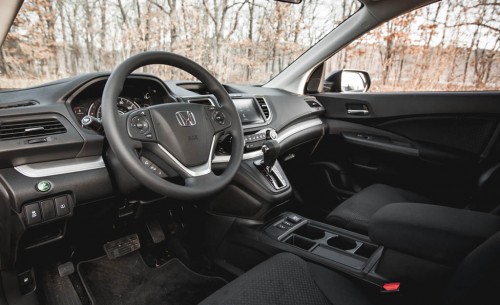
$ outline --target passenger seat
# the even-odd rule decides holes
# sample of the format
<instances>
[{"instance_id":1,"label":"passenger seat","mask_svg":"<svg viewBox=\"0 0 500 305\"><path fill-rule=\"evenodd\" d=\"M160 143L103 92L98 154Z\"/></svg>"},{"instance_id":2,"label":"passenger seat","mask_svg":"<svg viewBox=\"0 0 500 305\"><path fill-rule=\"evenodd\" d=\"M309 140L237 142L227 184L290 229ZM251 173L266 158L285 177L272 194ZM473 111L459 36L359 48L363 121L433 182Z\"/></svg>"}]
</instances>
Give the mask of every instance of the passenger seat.
<instances>
[{"instance_id":1,"label":"passenger seat","mask_svg":"<svg viewBox=\"0 0 500 305\"><path fill-rule=\"evenodd\" d=\"M327 216L326 221L335 226L366 235L368 232L368 224L371 218L380 208L391 203L406 202L434 204L440 204L427 197L407 190L406 190L383 184L375 184L367 187L361 191L355 194L340 204ZM472 202L468 205L468 209L491 213L500 215L500 164L497 164L486 171L480 176L475 197Z\"/></svg>"}]
</instances>

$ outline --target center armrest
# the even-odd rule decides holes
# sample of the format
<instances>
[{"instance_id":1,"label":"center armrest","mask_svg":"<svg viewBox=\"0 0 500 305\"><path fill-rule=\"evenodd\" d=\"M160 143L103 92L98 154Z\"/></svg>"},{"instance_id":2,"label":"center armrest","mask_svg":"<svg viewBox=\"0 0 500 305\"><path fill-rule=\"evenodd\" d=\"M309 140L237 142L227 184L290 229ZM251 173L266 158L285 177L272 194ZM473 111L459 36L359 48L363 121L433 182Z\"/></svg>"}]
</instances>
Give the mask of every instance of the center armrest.
<instances>
[{"instance_id":1,"label":"center armrest","mask_svg":"<svg viewBox=\"0 0 500 305\"><path fill-rule=\"evenodd\" d=\"M429 260L447 265L455 264L465 257L468 253L495 233L500 231L500 218L494 215L485 213L447 207L416 203L394 203L381 208L372 218L369 225L369 237L375 242L388 248Z\"/></svg>"}]
</instances>

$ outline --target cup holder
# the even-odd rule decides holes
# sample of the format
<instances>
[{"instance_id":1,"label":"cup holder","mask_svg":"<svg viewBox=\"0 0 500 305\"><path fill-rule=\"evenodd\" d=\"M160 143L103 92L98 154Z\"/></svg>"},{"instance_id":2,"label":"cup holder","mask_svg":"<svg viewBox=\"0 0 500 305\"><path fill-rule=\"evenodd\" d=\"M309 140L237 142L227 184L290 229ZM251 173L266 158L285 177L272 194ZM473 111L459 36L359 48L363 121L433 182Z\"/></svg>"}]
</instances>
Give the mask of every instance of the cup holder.
<instances>
[{"instance_id":1,"label":"cup holder","mask_svg":"<svg viewBox=\"0 0 500 305\"><path fill-rule=\"evenodd\" d=\"M328 239L327 244L333 247L344 250L351 250L355 248L356 248L357 244L356 243L353 239L342 236L335 236Z\"/></svg>"},{"instance_id":2,"label":"cup holder","mask_svg":"<svg viewBox=\"0 0 500 305\"><path fill-rule=\"evenodd\" d=\"M297 230L294 233L312 240L316 240L321 239L326 235L324 230L308 225L306 225L301 227Z\"/></svg>"},{"instance_id":3,"label":"cup holder","mask_svg":"<svg viewBox=\"0 0 500 305\"><path fill-rule=\"evenodd\" d=\"M311 249L312 247L316 245L316 243L314 242L297 235L292 235L287 239L286 238L285 243L301 248L307 251Z\"/></svg>"}]
</instances>

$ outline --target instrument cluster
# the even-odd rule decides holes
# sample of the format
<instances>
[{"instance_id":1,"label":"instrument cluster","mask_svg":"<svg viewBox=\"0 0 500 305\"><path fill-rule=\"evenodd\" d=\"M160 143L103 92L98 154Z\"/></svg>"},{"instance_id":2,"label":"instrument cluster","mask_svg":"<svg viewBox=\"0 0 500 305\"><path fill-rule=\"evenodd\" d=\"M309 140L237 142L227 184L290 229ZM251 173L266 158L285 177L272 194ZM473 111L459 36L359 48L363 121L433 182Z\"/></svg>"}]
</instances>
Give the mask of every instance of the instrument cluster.
<instances>
[{"instance_id":1,"label":"instrument cluster","mask_svg":"<svg viewBox=\"0 0 500 305\"><path fill-rule=\"evenodd\" d=\"M126 82L122 91L116 102L119 113L126 113L134 110L168 102L168 95L165 86L156 79L143 77L129 77ZM101 99L106 81L106 79L87 85L76 97L75 95L70 104L76 119L79 123L87 115L100 120L102 118L101 107Z\"/></svg>"}]
</instances>

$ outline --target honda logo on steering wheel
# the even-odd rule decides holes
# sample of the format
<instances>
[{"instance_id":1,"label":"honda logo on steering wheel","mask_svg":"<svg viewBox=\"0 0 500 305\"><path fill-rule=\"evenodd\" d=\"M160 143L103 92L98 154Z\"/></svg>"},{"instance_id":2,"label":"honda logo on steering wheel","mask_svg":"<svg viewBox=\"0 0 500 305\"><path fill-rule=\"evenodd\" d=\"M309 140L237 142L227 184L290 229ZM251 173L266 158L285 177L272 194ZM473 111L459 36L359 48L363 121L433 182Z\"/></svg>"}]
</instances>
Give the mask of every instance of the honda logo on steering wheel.
<instances>
[{"instance_id":1,"label":"honda logo on steering wheel","mask_svg":"<svg viewBox=\"0 0 500 305\"><path fill-rule=\"evenodd\" d=\"M180 125L184 127L187 127L196 125L196 121L194 115L191 111L180 111L175 113L177 120Z\"/></svg>"}]
</instances>

